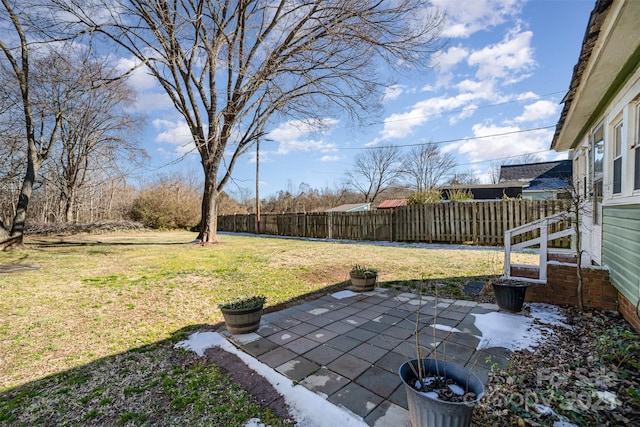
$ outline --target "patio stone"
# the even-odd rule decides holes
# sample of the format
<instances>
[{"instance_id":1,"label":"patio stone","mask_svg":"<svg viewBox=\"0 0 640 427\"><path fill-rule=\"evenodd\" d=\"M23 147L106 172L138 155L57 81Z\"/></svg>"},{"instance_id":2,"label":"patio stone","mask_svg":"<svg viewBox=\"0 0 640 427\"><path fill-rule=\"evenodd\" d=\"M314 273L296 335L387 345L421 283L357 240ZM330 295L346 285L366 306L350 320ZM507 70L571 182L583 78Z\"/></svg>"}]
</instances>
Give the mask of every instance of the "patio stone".
<instances>
[{"instance_id":1,"label":"patio stone","mask_svg":"<svg viewBox=\"0 0 640 427\"><path fill-rule=\"evenodd\" d=\"M261 336L266 337L282 330L281 328L275 325L271 324L265 324L260 326L256 333Z\"/></svg>"},{"instance_id":2,"label":"patio stone","mask_svg":"<svg viewBox=\"0 0 640 427\"><path fill-rule=\"evenodd\" d=\"M368 343L363 343L349 351L349 354L353 355L369 362L373 363L385 355L389 351L382 348L373 345Z\"/></svg>"},{"instance_id":3,"label":"patio stone","mask_svg":"<svg viewBox=\"0 0 640 427\"><path fill-rule=\"evenodd\" d=\"M341 351L324 345L320 345L305 353L304 352L304 357L323 366L325 366L345 353Z\"/></svg>"},{"instance_id":4,"label":"patio stone","mask_svg":"<svg viewBox=\"0 0 640 427\"><path fill-rule=\"evenodd\" d=\"M408 410L388 401L385 401L373 410L364 420L369 426L376 427L386 427L390 426L397 427L411 427L410 416Z\"/></svg>"},{"instance_id":5,"label":"patio stone","mask_svg":"<svg viewBox=\"0 0 640 427\"><path fill-rule=\"evenodd\" d=\"M388 400L404 409L408 410L408 406L405 385L401 382L397 389L389 396Z\"/></svg>"},{"instance_id":6,"label":"patio stone","mask_svg":"<svg viewBox=\"0 0 640 427\"><path fill-rule=\"evenodd\" d=\"M294 381L299 381L318 370L321 366L303 357L297 357L286 362L276 367L276 370L288 378Z\"/></svg>"},{"instance_id":7,"label":"patio stone","mask_svg":"<svg viewBox=\"0 0 640 427\"><path fill-rule=\"evenodd\" d=\"M282 345L286 343L294 340L300 338L300 336L296 334L292 333L288 331L281 331L267 337L267 339L275 343L275 344Z\"/></svg>"},{"instance_id":8,"label":"patio stone","mask_svg":"<svg viewBox=\"0 0 640 427\"><path fill-rule=\"evenodd\" d=\"M306 311L299 311L299 312L292 315L293 318L297 320L299 320L303 322L307 320L312 317L313 317L313 315L309 313L305 310Z\"/></svg>"},{"instance_id":9,"label":"patio stone","mask_svg":"<svg viewBox=\"0 0 640 427\"><path fill-rule=\"evenodd\" d=\"M339 322L334 322L326 325L324 328L325 329L335 332L339 334L343 334L356 328L356 325L353 325L349 323L342 321L337 321Z\"/></svg>"},{"instance_id":10,"label":"patio stone","mask_svg":"<svg viewBox=\"0 0 640 427\"><path fill-rule=\"evenodd\" d=\"M317 329L317 330L307 335L307 339L308 338L315 341L320 343L324 343L339 335L337 333L324 329Z\"/></svg>"},{"instance_id":11,"label":"patio stone","mask_svg":"<svg viewBox=\"0 0 640 427\"><path fill-rule=\"evenodd\" d=\"M289 331L299 335L301 336L305 336L318 329L318 327L305 322L299 324L288 329Z\"/></svg>"},{"instance_id":12,"label":"patio stone","mask_svg":"<svg viewBox=\"0 0 640 427\"><path fill-rule=\"evenodd\" d=\"M374 332L365 330L360 328L356 328L344 334L345 336L356 339L363 342L368 340L374 337L379 334Z\"/></svg>"},{"instance_id":13,"label":"patio stone","mask_svg":"<svg viewBox=\"0 0 640 427\"><path fill-rule=\"evenodd\" d=\"M395 352L389 352L374 363L374 365L385 370L390 372L394 374L398 374L398 371L401 365L409 359L408 357L399 353Z\"/></svg>"},{"instance_id":14,"label":"patio stone","mask_svg":"<svg viewBox=\"0 0 640 427\"><path fill-rule=\"evenodd\" d=\"M453 310L450 309L445 311L438 313L438 318L442 319L441 318L454 320L458 322L466 317L466 313Z\"/></svg>"},{"instance_id":15,"label":"patio stone","mask_svg":"<svg viewBox=\"0 0 640 427\"><path fill-rule=\"evenodd\" d=\"M304 386L308 389L324 396L325 398L333 394L350 382L348 379L336 373L329 370L325 367L323 367L316 372L302 380L300 384Z\"/></svg>"},{"instance_id":16,"label":"patio stone","mask_svg":"<svg viewBox=\"0 0 640 427\"><path fill-rule=\"evenodd\" d=\"M358 301L350 305L351 307L359 309L369 309L375 305L373 304L362 301Z\"/></svg>"},{"instance_id":17,"label":"patio stone","mask_svg":"<svg viewBox=\"0 0 640 427\"><path fill-rule=\"evenodd\" d=\"M394 325L403 320L403 318L394 316L389 314L390 313L387 313L380 315L372 320L375 322L390 325Z\"/></svg>"},{"instance_id":18,"label":"patio stone","mask_svg":"<svg viewBox=\"0 0 640 427\"><path fill-rule=\"evenodd\" d=\"M287 329L297 325L301 323L301 321L290 317L286 318L282 318L272 322L271 323L283 329Z\"/></svg>"},{"instance_id":19,"label":"patio stone","mask_svg":"<svg viewBox=\"0 0 640 427\"><path fill-rule=\"evenodd\" d=\"M373 331L371 332L381 333L390 327L390 325L385 324L373 321L369 321L369 322L362 324L360 327L366 330Z\"/></svg>"},{"instance_id":20,"label":"patio stone","mask_svg":"<svg viewBox=\"0 0 640 427\"><path fill-rule=\"evenodd\" d=\"M400 378L398 374L393 374L380 368L373 366L365 371L365 372L356 379L356 383L380 396L385 398L389 397L401 382Z\"/></svg>"},{"instance_id":21,"label":"patio stone","mask_svg":"<svg viewBox=\"0 0 640 427\"><path fill-rule=\"evenodd\" d=\"M335 372L352 380L356 378L372 365L371 363L350 354L344 354L329 364L327 368Z\"/></svg>"},{"instance_id":22,"label":"patio stone","mask_svg":"<svg viewBox=\"0 0 640 427\"><path fill-rule=\"evenodd\" d=\"M370 309L365 311L359 311L358 316L367 320L367 321L372 320L380 316L383 313L379 313L381 312Z\"/></svg>"},{"instance_id":23,"label":"patio stone","mask_svg":"<svg viewBox=\"0 0 640 427\"><path fill-rule=\"evenodd\" d=\"M448 338L448 342L450 342L462 345L475 349L480 342L479 338L476 337L467 333L451 333Z\"/></svg>"},{"instance_id":24,"label":"patio stone","mask_svg":"<svg viewBox=\"0 0 640 427\"><path fill-rule=\"evenodd\" d=\"M306 320L305 322L313 325L319 327L323 327L329 324L333 323L333 320L323 317L319 316L315 316Z\"/></svg>"},{"instance_id":25,"label":"patio stone","mask_svg":"<svg viewBox=\"0 0 640 427\"><path fill-rule=\"evenodd\" d=\"M450 362L456 363L460 365L465 366L471 358L475 351L473 348L466 347L461 345L449 342L442 342L437 348L435 354L433 354L429 357L438 357Z\"/></svg>"},{"instance_id":26,"label":"patio stone","mask_svg":"<svg viewBox=\"0 0 640 427\"><path fill-rule=\"evenodd\" d=\"M257 357L274 349L278 347L276 343L264 338L260 338L260 339L249 343L242 346L243 350L255 357Z\"/></svg>"},{"instance_id":27,"label":"patio stone","mask_svg":"<svg viewBox=\"0 0 640 427\"><path fill-rule=\"evenodd\" d=\"M279 347L258 357L258 360L273 368L277 367L290 360L298 356L297 354L283 347Z\"/></svg>"},{"instance_id":28,"label":"patio stone","mask_svg":"<svg viewBox=\"0 0 640 427\"><path fill-rule=\"evenodd\" d=\"M288 342L283 345L286 348L298 354L303 354L316 347L320 344L319 343L304 337L302 337L292 341Z\"/></svg>"},{"instance_id":29,"label":"patio stone","mask_svg":"<svg viewBox=\"0 0 640 427\"><path fill-rule=\"evenodd\" d=\"M385 335L390 336L400 339L407 339L413 335L414 333L413 331L405 328L402 328L397 326L393 326L383 331L384 336Z\"/></svg>"},{"instance_id":30,"label":"patio stone","mask_svg":"<svg viewBox=\"0 0 640 427\"><path fill-rule=\"evenodd\" d=\"M388 299L383 301L378 304L380 306L393 308L397 307L403 303L399 301L394 299Z\"/></svg>"},{"instance_id":31,"label":"patio stone","mask_svg":"<svg viewBox=\"0 0 640 427\"><path fill-rule=\"evenodd\" d=\"M344 352L347 352L361 343L360 341L343 335L340 335L326 342L326 345Z\"/></svg>"},{"instance_id":32,"label":"patio stone","mask_svg":"<svg viewBox=\"0 0 640 427\"><path fill-rule=\"evenodd\" d=\"M390 307L386 306L381 303L382 304L371 305L367 310L367 311L381 313L385 313L391 309Z\"/></svg>"},{"instance_id":33,"label":"patio stone","mask_svg":"<svg viewBox=\"0 0 640 427\"><path fill-rule=\"evenodd\" d=\"M367 341L369 343L381 348L389 350L396 348L400 344L404 341L400 339L386 335L382 335L378 334Z\"/></svg>"},{"instance_id":34,"label":"patio stone","mask_svg":"<svg viewBox=\"0 0 640 427\"><path fill-rule=\"evenodd\" d=\"M355 414L365 417L383 401L383 398L354 383L350 383L329 397L329 401L337 405L341 405L345 407Z\"/></svg>"},{"instance_id":35,"label":"patio stone","mask_svg":"<svg viewBox=\"0 0 640 427\"><path fill-rule=\"evenodd\" d=\"M356 327L361 325L371 320L361 317L357 315L352 315L340 321Z\"/></svg>"}]
</instances>

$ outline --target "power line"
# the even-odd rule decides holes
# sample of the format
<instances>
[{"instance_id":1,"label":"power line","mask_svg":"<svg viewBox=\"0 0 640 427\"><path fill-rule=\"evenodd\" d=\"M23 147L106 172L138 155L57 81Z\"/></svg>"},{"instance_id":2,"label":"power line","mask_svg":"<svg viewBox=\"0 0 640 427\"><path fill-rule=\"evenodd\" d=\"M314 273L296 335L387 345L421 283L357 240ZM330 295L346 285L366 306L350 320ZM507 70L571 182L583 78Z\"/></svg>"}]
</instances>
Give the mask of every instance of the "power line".
<instances>
[{"instance_id":1,"label":"power line","mask_svg":"<svg viewBox=\"0 0 640 427\"><path fill-rule=\"evenodd\" d=\"M410 144L380 146L360 147L336 147L331 150L356 150L375 149L388 148L392 146L401 148L427 145L432 144L444 144L448 143L468 141L491 138L510 135L554 128L556 124L546 126L507 132L481 136L454 139Z\"/></svg>"}]
</instances>

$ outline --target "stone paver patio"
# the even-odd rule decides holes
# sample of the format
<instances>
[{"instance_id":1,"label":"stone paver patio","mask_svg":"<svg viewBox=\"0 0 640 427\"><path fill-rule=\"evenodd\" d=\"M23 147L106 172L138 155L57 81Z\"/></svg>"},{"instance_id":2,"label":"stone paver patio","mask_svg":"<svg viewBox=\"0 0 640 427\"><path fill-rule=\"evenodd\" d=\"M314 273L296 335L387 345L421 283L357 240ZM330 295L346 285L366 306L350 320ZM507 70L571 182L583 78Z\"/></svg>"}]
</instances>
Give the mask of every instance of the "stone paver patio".
<instances>
[{"instance_id":1,"label":"stone paver patio","mask_svg":"<svg viewBox=\"0 0 640 427\"><path fill-rule=\"evenodd\" d=\"M398 375L400 365L415 355L414 333L416 326L416 315L420 316L419 331L420 342L441 358L467 366L486 383L491 363L507 366L509 350L499 347L477 350L481 332L476 328L474 314L483 314L498 310L497 305L458 300L438 299L387 289L378 288L371 292L357 294L349 291L343 291L263 316L260 329L255 333L233 336L223 332L228 339L241 349L295 382L360 416L370 426L410 426L405 390Z\"/></svg>"}]
</instances>

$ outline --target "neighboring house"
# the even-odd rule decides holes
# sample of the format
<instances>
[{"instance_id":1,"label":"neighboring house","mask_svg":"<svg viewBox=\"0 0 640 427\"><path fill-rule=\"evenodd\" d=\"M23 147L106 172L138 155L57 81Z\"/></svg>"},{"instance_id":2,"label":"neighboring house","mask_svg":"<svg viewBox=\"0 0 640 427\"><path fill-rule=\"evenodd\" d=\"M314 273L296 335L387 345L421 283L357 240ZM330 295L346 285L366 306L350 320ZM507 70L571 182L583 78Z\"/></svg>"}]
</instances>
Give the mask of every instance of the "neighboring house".
<instances>
[{"instance_id":1,"label":"neighboring house","mask_svg":"<svg viewBox=\"0 0 640 427\"><path fill-rule=\"evenodd\" d=\"M573 164L574 185L588 202L588 209L583 209L582 246L587 263L607 266L611 283L617 288L620 310L623 314L635 312L640 295L640 0L597 0L586 30L578 62L574 69L569 90L563 101L564 105L551 146L556 152L568 151Z\"/></svg>"},{"instance_id":2,"label":"neighboring house","mask_svg":"<svg viewBox=\"0 0 640 427\"><path fill-rule=\"evenodd\" d=\"M504 165L500 167L499 184L507 185L508 184L512 185L523 184L521 197L524 199L543 200L551 200L562 198L567 193L571 186L572 166L572 160L557 161L512 165Z\"/></svg>"},{"instance_id":3,"label":"neighboring house","mask_svg":"<svg viewBox=\"0 0 640 427\"><path fill-rule=\"evenodd\" d=\"M369 211L371 208L371 203L360 203L356 204L344 204L327 210L324 212L352 212Z\"/></svg>"},{"instance_id":4,"label":"neighboring house","mask_svg":"<svg viewBox=\"0 0 640 427\"><path fill-rule=\"evenodd\" d=\"M379 204L376 208L377 209L392 209L396 208L400 206L406 206L408 203L408 199L389 199L385 200Z\"/></svg>"},{"instance_id":5,"label":"neighboring house","mask_svg":"<svg viewBox=\"0 0 640 427\"><path fill-rule=\"evenodd\" d=\"M451 185L441 187L442 195L445 200L449 200L449 191L454 190L462 190L471 192L476 200L499 200L505 198L519 198L539 200L551 200L562 198L571 186L572 164L571 160L512 165L504 165L500 167L500 173L498 183L494 184L462 185Z\"/></svg>"},{"instance_id":6,"label":"neighboring house","mask_svg":"<svg viewBox=\"0 0 640 427\"><path fill-rule=\"evenodd\" d=\"M519 183L492 184L462 185L448 185L440 187L442 196L445 200L449 200L450 191L455 190L461 190L471 192L473 195L474 200L500 200L506 197L511 198L517 198L521 196L523 187L528 184L524 183Z\"/></svg>"}]
</instances>

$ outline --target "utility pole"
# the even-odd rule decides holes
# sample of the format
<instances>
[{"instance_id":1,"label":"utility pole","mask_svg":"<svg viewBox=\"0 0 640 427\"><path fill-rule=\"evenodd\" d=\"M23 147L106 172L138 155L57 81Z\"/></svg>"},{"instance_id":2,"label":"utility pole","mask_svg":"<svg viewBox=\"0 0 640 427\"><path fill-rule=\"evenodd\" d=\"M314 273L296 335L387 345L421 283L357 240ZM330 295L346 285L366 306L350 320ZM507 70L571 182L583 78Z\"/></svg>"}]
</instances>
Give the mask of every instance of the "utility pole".
<instances>
[{"instance_id":1,"label":"utility pole","mask_svg":"<svg viewBox=\"0 0 640 427\"><path fill-rule=\"evenodd\" d=\"M255 189L256 197L255 201L256 205L256 234L260 234L260 210L259 187L259 143L260 139L258 137L256 144L256 191Z\"/></svg>"}]
</instances>

